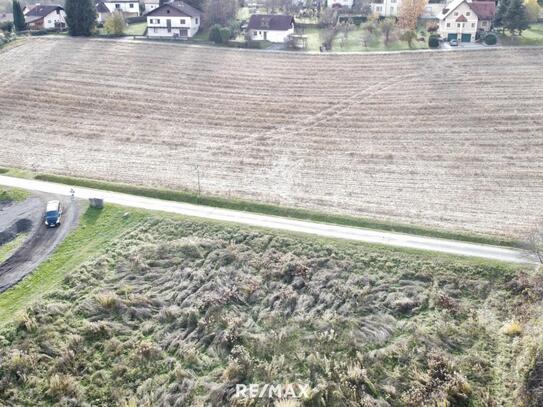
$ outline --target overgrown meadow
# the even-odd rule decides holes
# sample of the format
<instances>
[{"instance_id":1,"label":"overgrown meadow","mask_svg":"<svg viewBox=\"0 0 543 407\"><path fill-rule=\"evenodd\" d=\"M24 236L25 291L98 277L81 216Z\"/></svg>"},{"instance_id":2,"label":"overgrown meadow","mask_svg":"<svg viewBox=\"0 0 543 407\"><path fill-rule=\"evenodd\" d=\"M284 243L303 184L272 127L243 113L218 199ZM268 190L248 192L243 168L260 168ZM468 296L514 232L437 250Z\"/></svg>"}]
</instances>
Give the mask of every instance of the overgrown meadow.
<instances>
[{"instance_id":1,"label":"overgrown meadow","mask_svg":"<svg viewBox=\"0 0 543 407\"><path fill-rule=\"evenodd\" d=\"M542 277L527 269L406 253L365 246L170 218L148 217L97 256L67 275L60 287L0 329L0 405L126 406L192 406L205 405L266 406L280 405L327 406L464 406L541 405L543 369L540 362ZM296 402L235 397L235 385L241 383L308 383L310 393Z\"/></svg>"}]
</instances>

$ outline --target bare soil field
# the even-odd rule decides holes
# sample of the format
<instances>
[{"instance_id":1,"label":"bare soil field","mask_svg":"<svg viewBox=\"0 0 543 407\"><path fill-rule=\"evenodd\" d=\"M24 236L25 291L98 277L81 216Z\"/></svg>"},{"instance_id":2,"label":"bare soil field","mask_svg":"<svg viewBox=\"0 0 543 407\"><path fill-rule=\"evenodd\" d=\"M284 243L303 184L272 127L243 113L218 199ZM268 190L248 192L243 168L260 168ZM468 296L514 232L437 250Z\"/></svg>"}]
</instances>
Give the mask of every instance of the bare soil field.
<instances>
[{"instance_id":1,"label":"bare soil field","mask_svg":"<svg viewBox=\"0 0 543 407\"><path fill-rule=\"evenodd\" d=\"M543 53L536 49L524 49L439 53L406 53L390 55L313 55L250 52L160 44L66 39L35 39L0 53L0 131L2 143L1 165L152 186L197 190L199 171L203 193L455 230L519 237L540 217L543 198Z\"/></svg>"}]
</instances>

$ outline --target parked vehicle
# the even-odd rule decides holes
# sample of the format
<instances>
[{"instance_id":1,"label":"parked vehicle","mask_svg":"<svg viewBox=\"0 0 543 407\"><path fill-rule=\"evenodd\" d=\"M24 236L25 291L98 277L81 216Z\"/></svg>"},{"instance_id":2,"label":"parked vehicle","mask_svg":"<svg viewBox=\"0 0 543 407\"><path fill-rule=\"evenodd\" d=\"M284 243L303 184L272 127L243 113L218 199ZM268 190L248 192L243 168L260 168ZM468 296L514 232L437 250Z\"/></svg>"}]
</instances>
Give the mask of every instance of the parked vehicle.
<instances>
[{"instance_id":1,"label":"parked vehicle","mask_svg":"<svg viewBox=\"0 0 543 407\"><path fill-rule=\"evenodd\" d=\"M45 225L48 227L56 227L61 224L62 210L62 206L59 200L48 201L46 208L45 221Z\"/></svg>"},{"instance_id":2,"label":"parked vehicle","mask_svg":"<svg viewBox=\"0 0 543 407\"><path fill-rule=\"evenodd\" d=\"M458 46L458 41L455 39L451 39L449 42L450 46L454 46L452 47Z\"/></svg>"}]
</instances>

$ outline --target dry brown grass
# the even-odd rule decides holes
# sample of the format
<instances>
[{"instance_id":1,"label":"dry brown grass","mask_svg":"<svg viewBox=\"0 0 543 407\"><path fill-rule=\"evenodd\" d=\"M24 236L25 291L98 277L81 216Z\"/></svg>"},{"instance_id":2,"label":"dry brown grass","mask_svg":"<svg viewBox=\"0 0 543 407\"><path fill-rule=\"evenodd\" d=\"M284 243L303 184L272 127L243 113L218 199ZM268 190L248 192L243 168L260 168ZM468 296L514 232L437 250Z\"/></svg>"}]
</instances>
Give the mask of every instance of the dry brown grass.
<instances>
[{"instance_id":1,"label":"dry brown grass","mask_svg":"<svg viewBox=\"0 0 543 407\"><path fill-rule=\"evenodd\" d=\"M519 49L439 54L355 55L336 56L268 54L150 44L100 42L96 41L36 39L0 54L0 132L3 138L0 165L31 168L48 172L156 186L197 190L197 164L201 178L202 192L333 212L459 230L519 236L538 220L543 193L543 123L541 96L543 54L538 50Z\"/></svg>"}]
</instances>

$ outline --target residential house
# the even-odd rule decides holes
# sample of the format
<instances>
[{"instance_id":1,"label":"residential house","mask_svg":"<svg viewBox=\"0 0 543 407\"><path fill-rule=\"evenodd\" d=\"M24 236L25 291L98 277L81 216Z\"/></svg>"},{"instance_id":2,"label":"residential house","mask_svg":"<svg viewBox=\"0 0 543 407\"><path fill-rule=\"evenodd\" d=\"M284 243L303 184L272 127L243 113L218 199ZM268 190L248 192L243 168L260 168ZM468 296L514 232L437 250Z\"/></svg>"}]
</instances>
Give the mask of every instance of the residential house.
<instances>
[{"instance_id":1,"label":"residential house","mask_svg":"<svg viewBox=\"0 0 543 407\"><path fill-rule=\"evenodd\" d=\"M100 25L104 23L106 19L111 13L109 9L102 0L101 2L96 3L97 21Z\"/></svg>"},{"instance_id":2,"label":"residential house","mask_svg":"<svg viewBox=\"0 0 543 407\"><path fill-rule=\"evenodd\" d=\"M181 1L174 1L163 5L146 14L147 18L147 36L151 38L155 37L166 37L184 39L193 37L198 32L201 22L201 11Z\"/></svg>"},{"instance_id":3,"label":"residential house","mask_svg":"<svg viewBox=\"0 0 543 407\"><path fill-rule=\"evenodd\" d=\"M369 4L374 14L386 17L397 16L399 11L399 7L401 0L374 0Z\"/></svg>"},{"instance_id":4,"label":"residential house","mask_svg":"<svg viewBox=\"0 0 543 407\"><path fill-rule=\"evenodd\" d=\"M25 21L29 30L55 29L59 29L61 30L66 28L66 14L63 7L59 5L36 5L27 7L24 8Z\"/></svg>"},{"instance_id":5,"label":"residential house","mask_svg":"<svg viewBox=\"0 0 543 407\"><path fill-rule=\"evenodd\" d=\"M160 0L144 0L144 14L146 14L155 9L159 7L160 3Z\"/></svg>"},{"instance_id":6,"label":"residential house","mask_svg":"<svg viewBox=\"0 0 543 407\"><path fill-rule=\"evenodd\" d=\"M273 15L254 14L250 18L247 28L247 32L250 39L255 41L266 40L275 43L282 43L288 40L289 35L294 34L294 27L295 21L293 17L288 15Z\"/></svg>"},{"instance_id":7,"label":"residential house","mask_svg":"<svg viewBox=\"0 0 543 407\"><path fill-rule=\"evenodd\" d=\"M111 13L116 12L122 12L125 16L129 17L140 16L139 0L103 0L104 5L108 8Z\"/></svg>"},{"instance_id":8,"label":"residential house","mask_svg":"<svg viewBox=\"0 0 543 407\"><path fill-rule=\"evenodd\" d=\"M454 0L446 6L438 16L439 22L439 35L448 41L455 39L462 42L474 42L478 36L477 34L483 31L490 31L496 10L496 5L494 0Z\"/></svg>"}]
</instances>

